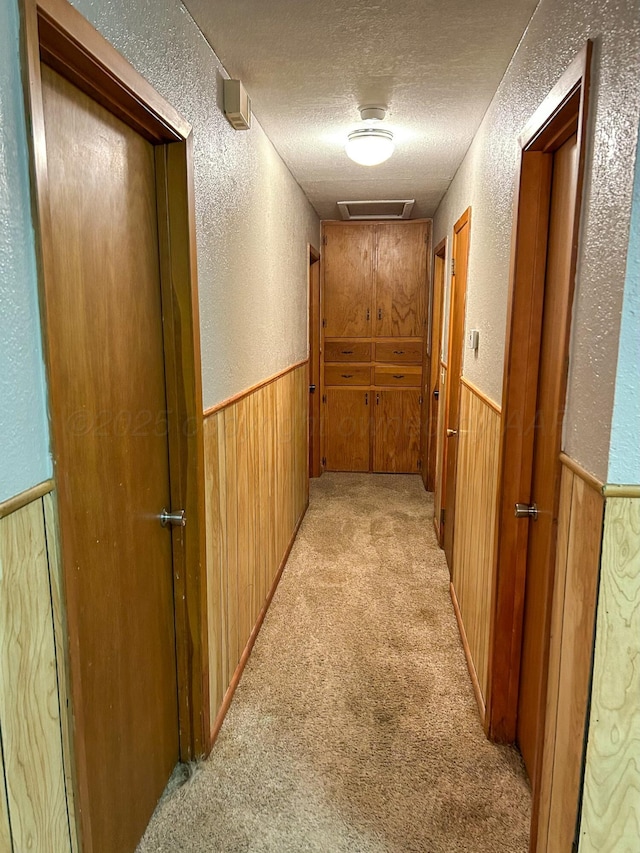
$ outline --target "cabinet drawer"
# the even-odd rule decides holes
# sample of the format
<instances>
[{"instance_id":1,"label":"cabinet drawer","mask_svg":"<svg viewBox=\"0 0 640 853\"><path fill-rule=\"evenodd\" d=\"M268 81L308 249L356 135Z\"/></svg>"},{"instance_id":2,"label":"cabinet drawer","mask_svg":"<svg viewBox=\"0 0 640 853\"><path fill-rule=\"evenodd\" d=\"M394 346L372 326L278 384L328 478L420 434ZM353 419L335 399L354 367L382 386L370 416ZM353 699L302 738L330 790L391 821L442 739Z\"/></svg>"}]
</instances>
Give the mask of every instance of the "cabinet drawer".
<instances>
[{"instance_id":1,"label":"cabinet drawer","mask_svg":"<svg viewBox=\"0 0 640 853\"><path fill-rule=\"evenodd\" d=\"M326 385L369 385L371 380L371 371L369 367L355 367L347 365L341 366L332 365L334 366L325 366L325 372L324 377Z\"/></svg>"},{"instance_id":2,"label":"cabinet drawer","mask_svg":"<svg viewBox=\"0 0 640 853\"><path fill-rule=\"evenodd\" d=\"M369 362L371 359L371 346L369 342L364 342L344 340L344 341L325 342L324 349L324 362Z\"/></svg>"},{"instance_id":3,"label":"cabinet drawer","mask_svg":"<svg viewBox=\"0 0 640 853\"><path fill-rule=\"evenodd\" d=\"M395 364L398 363L404 363L421 364L422 360L422 341L415 341L413 342L379 342L375 344L375 361Z\"/></svg>"},{"instance_id":4,"label":"cabinet drawer","mask_svg":"<svg viewBox=\"0 0 640 853\"><path fill-rule=\"evenodd\" d=\"M420 387L421 381L421 368L417 367L412 367L398 366L396 367L375 367L375 373L374 384L379 386L398 387Z\"/></svg>"}]
</instances>

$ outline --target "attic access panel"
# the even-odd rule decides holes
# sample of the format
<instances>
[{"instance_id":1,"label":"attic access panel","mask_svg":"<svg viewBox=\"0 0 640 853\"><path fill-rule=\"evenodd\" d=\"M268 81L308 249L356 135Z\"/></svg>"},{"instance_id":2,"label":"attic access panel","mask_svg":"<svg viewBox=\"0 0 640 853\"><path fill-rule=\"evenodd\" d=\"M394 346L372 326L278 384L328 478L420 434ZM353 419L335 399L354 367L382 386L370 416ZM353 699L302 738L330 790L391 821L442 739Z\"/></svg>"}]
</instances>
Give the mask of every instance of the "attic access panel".
<instances>
[{"instance_id":1,"label":"attic access panel","mask_svg":"<svg viewBox=\"0 0 640 853\"><path fill-rule=\"evenodd\" d=\"M398 220L409 219L416 199L410 200L378 200L356 201L344 201L336 202L343 220Z\"/></svg>"}]
</instances>

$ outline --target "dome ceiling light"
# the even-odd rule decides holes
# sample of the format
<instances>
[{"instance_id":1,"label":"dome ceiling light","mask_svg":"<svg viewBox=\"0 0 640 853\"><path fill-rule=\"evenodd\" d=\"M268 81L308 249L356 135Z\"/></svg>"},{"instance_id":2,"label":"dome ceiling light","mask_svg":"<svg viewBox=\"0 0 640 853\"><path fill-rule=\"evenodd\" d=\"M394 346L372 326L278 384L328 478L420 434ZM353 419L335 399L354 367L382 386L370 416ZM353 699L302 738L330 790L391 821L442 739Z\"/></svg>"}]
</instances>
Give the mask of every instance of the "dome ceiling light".
<instances>
[{"instance_id":1,"label":"dome ceiling light","mask_svg":"<svg viewBox=\"0 0 640 853\"><path fill-rule=\"evenodd\" d=\"M350 159L359 164L369 166L377 165L389 159L394 150L393 132L374 126L353 131L349 134L345 150ZM386 108L377 106L366 106L360 108L361 119L365 121L374 122L382 121L386 115Z\"/></svg>"}]
</instances>

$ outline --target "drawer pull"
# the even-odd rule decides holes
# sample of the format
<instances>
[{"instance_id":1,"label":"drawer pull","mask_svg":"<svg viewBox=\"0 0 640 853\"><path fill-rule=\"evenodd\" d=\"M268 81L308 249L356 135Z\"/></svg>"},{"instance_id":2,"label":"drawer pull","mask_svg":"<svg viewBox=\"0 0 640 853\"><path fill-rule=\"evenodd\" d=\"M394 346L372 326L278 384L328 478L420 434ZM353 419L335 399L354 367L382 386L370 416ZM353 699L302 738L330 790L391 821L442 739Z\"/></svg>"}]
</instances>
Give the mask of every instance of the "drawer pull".
<instances>
[{"instance_id":1,"label":"drawer pull","mask_svg":"<svg viewBox=\"0 0 640 853\"><path fill-rule=\"evenodd\" d=\"M344 350L340 352L343 354L349 354L347 355L353 354L353 350Z\"/></svg>"},{"instance_id":2,"label":"drawer pull","mask_svg":"<svg viewBox=\"0 0 640 853\"><path fill-rule=\"evenodd\" d=\"M353 378L353 374L341 374L342 378L349 379L349 378Z\"/></svg>"},{"instance_id":3,"label":"drawer pull","mask_svg":"<svg viewBox=\"0 0 640 853\"><path fill-rule=\"evenodd\" d=\"M399 380L404 378L404 374L394 374L393 377L394 379L398 379Z\"/></svg>"},{"instance_id":4,"label":"drawer pull","mask_svg":"<svg viewBox=\"0 0 640 853\"><path fill-rule=\"evenodd\" d=\"M404 354L404 351L402 350L396 350L392 352L394 353L392 354L400 355Z\"/></svg>"}]
</instances>

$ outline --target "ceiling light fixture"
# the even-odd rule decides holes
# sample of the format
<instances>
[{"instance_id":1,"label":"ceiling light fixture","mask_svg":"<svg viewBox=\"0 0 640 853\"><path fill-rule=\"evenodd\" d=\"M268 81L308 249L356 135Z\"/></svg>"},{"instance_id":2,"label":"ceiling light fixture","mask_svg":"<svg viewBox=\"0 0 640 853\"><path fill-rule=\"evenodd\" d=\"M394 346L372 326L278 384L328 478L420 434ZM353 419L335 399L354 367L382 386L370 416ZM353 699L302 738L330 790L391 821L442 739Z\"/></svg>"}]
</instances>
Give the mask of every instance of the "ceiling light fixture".
<instances>
[{"instance_id":1,"label":"ceiling light fixture","mask_svg":"<svg viewBox=\"0 0 640 853\"><path fill-rule=\"evenodd\" d=\"M388 159L394 151L393 132L377 127L370 127L350 132L345 149L348 156L355 162L361 165L371 166L380 164ZM386 108L375 106L360 107L361 120L366 121L381 121L386 117Z\"/></svg>"}]
</instances>

